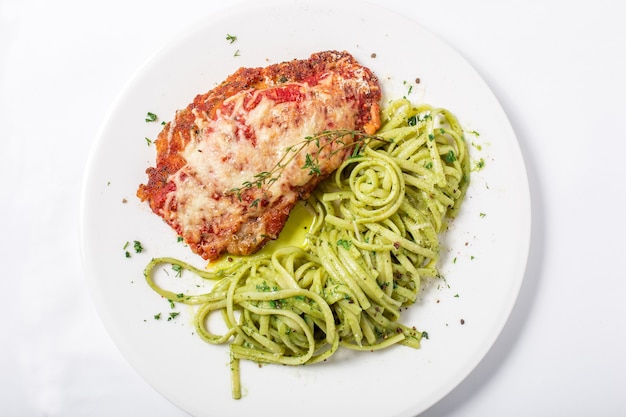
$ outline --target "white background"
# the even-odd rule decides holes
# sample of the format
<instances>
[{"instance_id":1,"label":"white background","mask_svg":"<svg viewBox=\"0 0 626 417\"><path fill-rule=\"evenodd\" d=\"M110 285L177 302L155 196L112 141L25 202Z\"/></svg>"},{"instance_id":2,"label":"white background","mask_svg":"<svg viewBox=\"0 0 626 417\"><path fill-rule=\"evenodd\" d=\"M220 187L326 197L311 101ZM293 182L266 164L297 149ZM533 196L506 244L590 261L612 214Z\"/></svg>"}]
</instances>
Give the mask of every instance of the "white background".
<instances>
[{"instance_id":1,"label":"white background","mask_svg":"<svg viewBox=\"0 0 626 417\"><path fill-rule=\"evenodd\" d=\"M516 132L527 165L532 199L532 241L525 280L510 319L491 351L465 381L422 416L626 416L626 335L625 208L626 98L626 13L618 1L573 2L551 1L465 1L377 0L372 2L412 18L458 50L479 72L498 97ZM191 23L236 3L182 0L82 2L77 0L0 0L0 219L0 258L3 271L0 356L0 411L8 416L186 416L151 388L123 358L105 332L87 290L81 266L78 227L80 189L86 159L101 123L126 82L158 48Z\"/></svg>"}]
</instances>

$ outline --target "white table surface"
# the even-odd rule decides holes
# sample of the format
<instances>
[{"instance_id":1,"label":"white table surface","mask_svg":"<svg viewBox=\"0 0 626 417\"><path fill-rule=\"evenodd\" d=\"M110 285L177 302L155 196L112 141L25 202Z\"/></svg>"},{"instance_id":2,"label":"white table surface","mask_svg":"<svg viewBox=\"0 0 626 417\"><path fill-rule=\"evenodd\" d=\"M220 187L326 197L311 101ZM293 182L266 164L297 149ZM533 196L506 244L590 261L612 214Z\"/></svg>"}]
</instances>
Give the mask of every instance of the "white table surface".
<instances>
[{"instance_id":1,"label":"white table surface","mask_svg":"<svg viewBox=\"0 0 626 417\"><path fill-rule=\"evenodd\" d=\"M516 132L527 164L532 200L532 240L526 275L517 304L504 330L484 360L455 390L422 415L427 416L626 416L626 223L625 219L626 137L626 12L619 1L470 1L374 0L378 4L411 17L457 49L481 74L503 105ZM106 333L87 290L80 257L78 222L81 183L87 155L107 112L126 82L151 54L193 20L228 7L227 1L166 0L87 2L75 0L0 0L0 177L2 181L0 212L0 253L2 276L0 364L0 414L8 416L187 416L149 386L123 358Z\"/></svg>"}]
</instances>

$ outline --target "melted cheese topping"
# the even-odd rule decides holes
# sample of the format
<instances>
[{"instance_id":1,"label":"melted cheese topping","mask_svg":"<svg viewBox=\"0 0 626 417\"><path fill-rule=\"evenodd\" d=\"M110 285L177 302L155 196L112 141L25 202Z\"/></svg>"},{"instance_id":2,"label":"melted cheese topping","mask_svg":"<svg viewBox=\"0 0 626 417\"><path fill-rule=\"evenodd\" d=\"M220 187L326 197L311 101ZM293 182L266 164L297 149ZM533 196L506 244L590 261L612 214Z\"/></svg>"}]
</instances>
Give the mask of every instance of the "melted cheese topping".
<instances>
[{"instance_id":1,"label":"melted cheese topping","mask_svg":"<svg viewBox=\"0 0 626 417\"><path fill-rule=\"evenodd\" d=\"M232 203L222 196L243 185L247 181L253 181L256 174L267 171L271 171L289 147L301 142L308 136L330 129L354 129L355 123L356 100L347 97L346 91L357 91L364 82L355 77L351 86L346 86L346 80L336 75L320 78L317 85L297 84L280 85L269 89L243 91L227 99L220 108L215 119L209 119L200 114L196 114L196 121L199 131L188 144L182 154L188 163L170 178L177 188L168 195L168 200L175 199L177 203L177 213L168 213L170 218L178 217L178 222L186 233L199 234L201 226L206 224L206 220L225 215L239 215L244 207L233 207ZM270 200L280 197L282 191L307 183L310 178L307 170L302 169L302 163L294 161L283 169L281 177L268 188Z\"/></svg>"}]
</instances>

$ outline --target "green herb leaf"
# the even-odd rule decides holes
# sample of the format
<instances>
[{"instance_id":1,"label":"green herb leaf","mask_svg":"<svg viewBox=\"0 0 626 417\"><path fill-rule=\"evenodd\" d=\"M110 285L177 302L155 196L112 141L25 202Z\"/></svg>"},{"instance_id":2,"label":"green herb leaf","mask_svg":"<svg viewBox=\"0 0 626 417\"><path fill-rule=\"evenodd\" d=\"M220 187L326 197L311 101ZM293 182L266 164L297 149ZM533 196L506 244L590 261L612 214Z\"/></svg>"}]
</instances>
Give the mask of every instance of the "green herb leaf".
<instances>
[{"instance_id":1,"label":"green herb leaf","mask_svg":"<svg viewBox=\"0 0 626 417\"><path fill-rule=\"evenodd\" d=\"M133 246L136 253L141 253L143 250L142 243L136 240L135 239Z\"/></svg>"},{"instance_id":2,"label":"green herb leaf","mask_svg":"<svg viewBox=\"0 0 626 417\"><path fill-rule=\"evenodd\" d=\"M321 175L321 171L318 160L307 153L305 156L305 163L302 167L302 169L309 169L309 174L310 176L317 175Z\"/></svg>"},{"instance_id":3,"label":"green herb leaf","mask_svg":"<svg viewBox=\"0 0 626 417\"><path fill-rule=\"evenodd\" d=\"M352 154L351 153L350 158L354 158L358 157L361 150L361 146L360 144L356 144L354 147Z\"/></svg>"},{"instance_id":4,"label":"green herb leaf","mask_svg":"<svg viewBox=\"0 0 626 417\"><path fill-rule=\"evenodd\" d=\"M480 158L480 160L476 162L475 168L476 170L480 170L485 167L485 162L483 158Z\"/></svg>"},{"instance_id":5,"label":"green herb leaf","mask_svg":"<svg viewBox=\"0 0 626 417\"><path fill-rule=\"evenodd\" d=\"M183 271L183 267L182 266L177 264L173 264L172 266L172 270L176 272L175 277L179 277L181 276Z\"/></svg>"},{"instance_id":6,"label":"green herb leaf","mask_svg":"<svg viewBox=\"0 0 626 417\"><path fill-rule=\"evenodd\" d=\"M352 243L350 240L340 239L337 242L337 246L338 246L342 247L347 250L351 248Z\"/></svg>"},{"instance_id":7,"label":"green herb leaf","mask_svg":"<svg viewBox=\"0 0 626 417\"><path fill-rule=\"evenodd\" d=\"M453 163L455 160L456 162L456 157L454 153L454 151L450 150L443 158L446 162L451 163Z\"/></svg>"},{"instance_id":8,"label":"green herb leaf","mask_svg":"<svg viewBox=\"0 0 626 417\"><path fill-rule=\"evenodd\" d=\"M237 36L228 34L226 36L226 40L229 41L230 44L234 43L237 39Z\"/></svg>"},{"instance_id":9,"label":"green herb leaf","mask_svg":"<svg viewBox=\"0 0 626 417\"><path fill-rule=\"evenodd\" d=\"M148 122L154 122L158 120L158 118L156 114L149 112L147 112L147 115L145 121Z\"/></svg>"}]
</instances>

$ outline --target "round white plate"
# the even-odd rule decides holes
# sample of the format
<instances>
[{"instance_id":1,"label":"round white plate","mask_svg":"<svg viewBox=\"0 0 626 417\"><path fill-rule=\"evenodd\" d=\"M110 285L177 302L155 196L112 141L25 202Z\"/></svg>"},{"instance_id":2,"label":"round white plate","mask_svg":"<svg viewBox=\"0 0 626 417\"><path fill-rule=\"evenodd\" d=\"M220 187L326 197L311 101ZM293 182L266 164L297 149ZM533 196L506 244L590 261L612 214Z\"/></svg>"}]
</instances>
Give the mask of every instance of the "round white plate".
<instances>
[{"instance_id":1,"label":"round white plate","mask_svg":"<svg viewBox=\"0 0 626 417\"><path fill-rule=\"evenodd\" d=\"M259 417L341 415L358 415L362 417L414 416L433 405L460 383L485 356L502 329L514 305L524 275L530 237L530 205L528 184L523 159L510 123L488 86L457 52L413 21L366 3L341 2L306 4L294 2L251 4L202 20L155 55L124 90L102 128L92 151L85 177L81 213L81 237L86 275L93 297L107 330L129 363L161 394L193 416L253 415ZM340 352L325 364L291 367L242 363L243 399L231 400L228 346L209 346L195 334L187 306L171 307L144 283L143 268L152 257L174 256L201 266L205 263L176 240L175 233L134 196L138 185L146 180L145 169L154 164L155 148L145 138L154 139L161 128L160 121L172 118L176 109L185 107L197 94L207 91L241 66L262 66L296 58L307 58L311 53L327 49L347 50L379 76L386 100L402 96L452 110L469 132L467 136L474 165L482 158L486 166L473 174L465 205L443 239L444 250L440 269L446 279L425 287L422 299L404 313L403 321L429 333L420 350L399 346L375 353ZM147 111L159 115L159 122L145 122ZM132 242L141 241L145 251L135 254ZM174 320L166 320L172 311L181 313ZM236 36L236 42L228 42L227 34Z\"/></svg>"}]
</instances>

